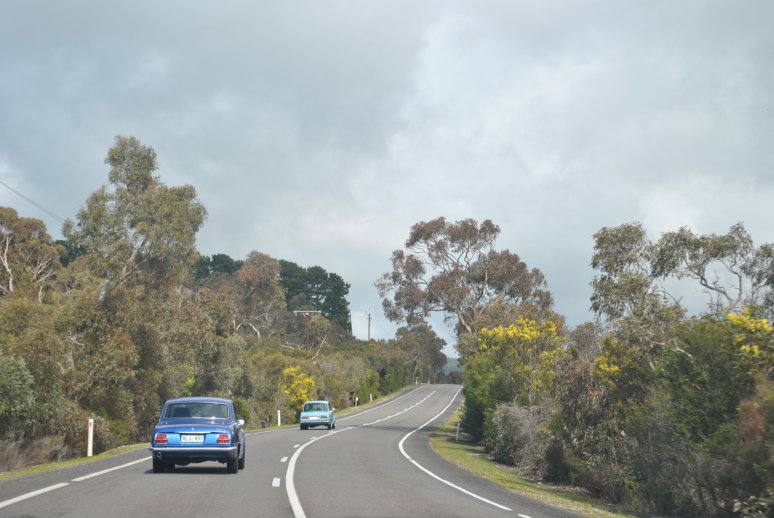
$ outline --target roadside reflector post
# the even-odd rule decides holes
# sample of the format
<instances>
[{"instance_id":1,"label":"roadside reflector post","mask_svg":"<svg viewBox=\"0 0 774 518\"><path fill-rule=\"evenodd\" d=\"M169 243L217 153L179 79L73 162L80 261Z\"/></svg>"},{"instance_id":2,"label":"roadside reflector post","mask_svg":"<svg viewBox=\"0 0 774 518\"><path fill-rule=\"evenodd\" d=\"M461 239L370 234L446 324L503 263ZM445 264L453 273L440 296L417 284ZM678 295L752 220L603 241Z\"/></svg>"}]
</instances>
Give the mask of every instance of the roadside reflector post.
<instances>
[{"instance_id":1,"label":"roadside reflector post","mask_svg":"<svg viewBox=\"0 0 774 518\"><path fill-rule=\"evenodd\" d=\"M459 441L459 439L460 423L458 420L456 427L455 443Z\"/></svg>"},{"instance_id":2,"label":"roadside reflector post","mask_svg":"<svg viewBox=\"0 0 774 518\"><path fill-rule=\"evenodd\" d=\"M370 402L373 402L373 396L372 394L373 393L369 394L370 398Z\"/></svg>"},{"instance_id":3,"label":"roadside reflector post","mask_svg":"<svg viewBox=\"0 0 774 518\"><path fill-rule=\"evenodd\" d=\"M359 401L359 397L355 397L355 406L358 406Z\"/></svg>"},{"instance_id":4,"label":"roadside reflector post","mask_svg":"<svg viewBox=\"0 0 774 518\"><path fill-rule=\"evenodd\" d=\"M87 442L87 457L93 456L93 444L94 422L93 418L88 419Z\"/></svg>"},{"instance_id":5,"label":"roadside reflector post","mask_svg":"<svg viewBox=\"0 0 774 518\"><path fill-rule=\"evenodd\" d=\"M277 418L278 426L280 426L282 425L281 418L281 412L279 409L277 412Z\"/></svg>"}]
</instances>

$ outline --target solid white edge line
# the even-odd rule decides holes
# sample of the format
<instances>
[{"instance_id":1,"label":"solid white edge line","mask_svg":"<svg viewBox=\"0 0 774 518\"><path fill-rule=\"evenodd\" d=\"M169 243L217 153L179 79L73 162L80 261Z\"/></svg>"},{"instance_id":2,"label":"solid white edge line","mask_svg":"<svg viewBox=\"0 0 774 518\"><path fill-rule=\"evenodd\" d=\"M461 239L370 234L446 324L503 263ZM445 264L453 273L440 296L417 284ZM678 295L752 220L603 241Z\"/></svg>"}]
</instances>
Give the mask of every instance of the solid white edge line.
<instances>
[{"instance_id":1,"label":"solid white edge line","mask_svg":"<svg viewBox=\"0 0 774 518\"><path fill-rule=\"evenodd\" d=\"M67 483L61 483L50 486L28 493L19 496L2 502L0 502L0 509L5 507L16 503L39 495L44 493L64 487L70 484Z\"/></svg>"},{"instance_id":2,"label":"solid white edge line","mask_svg":"<svg viewBox=\"0 0 774 518\"><path fill-rule=\"evenodd\" d=\"M433 478L476 499L506 511L512 511L512 509L487 499L458 486L442 478L421 465L412 459L406 452L403 446L406 439L429 424L443 414L453 403L462 388L460 388L455 394L452 399L446 407L434 417L418 428L407 434L403 438L399 443L399 449L405 458L421 470Z\"/></svg>"},{"instance_id":3,"label":"solid white edge line","mask_svg":"<svg viewBox=\"0 0 774 518\"><path fill-rule=\"evenodd\" d=\"M85 480L111 472L120 469L143 462L145 462L152 459L152 457L146 457L141 459L118 466L97 472L77 478L73 479L72 478L72 482L79 482Z\"/></svg>"}]
</instances>

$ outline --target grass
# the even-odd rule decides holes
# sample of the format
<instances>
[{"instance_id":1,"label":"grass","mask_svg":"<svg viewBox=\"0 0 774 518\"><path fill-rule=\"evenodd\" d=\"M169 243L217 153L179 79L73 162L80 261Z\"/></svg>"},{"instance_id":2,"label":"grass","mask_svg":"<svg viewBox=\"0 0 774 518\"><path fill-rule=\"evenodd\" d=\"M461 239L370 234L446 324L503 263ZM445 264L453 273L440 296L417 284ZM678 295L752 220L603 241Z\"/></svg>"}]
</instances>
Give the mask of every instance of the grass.
<instances>
[{"instance_id":1,"label":"grass","mask_svg":"<svg viewBox=\"0 0 774 518\"><path fill-rule=\"evenodd\" d=\"M570 488L558 486L550 486L526 480L512 468L495 462L484 452L483 448L461 438L459 442L455 440L457 423L460 419L460 410L431 435L431 445L439 455L462 468L506 488L544 503L592 518L632 518L632 515L617 512L612 506L608 506L598 500Z\"/></svg>"}]
</instances>

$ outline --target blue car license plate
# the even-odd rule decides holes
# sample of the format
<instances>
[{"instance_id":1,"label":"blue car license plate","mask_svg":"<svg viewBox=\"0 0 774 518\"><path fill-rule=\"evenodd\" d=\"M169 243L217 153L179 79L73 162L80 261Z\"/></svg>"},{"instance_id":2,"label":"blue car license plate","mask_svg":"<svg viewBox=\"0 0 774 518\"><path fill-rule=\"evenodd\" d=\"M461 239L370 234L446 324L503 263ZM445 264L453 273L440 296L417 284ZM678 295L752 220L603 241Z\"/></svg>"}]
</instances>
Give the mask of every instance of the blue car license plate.
<instances>
[{"instance_id":1,"label":"blue car license plate","mask_svg":"<svg viewBox=\"0 0 774 518\"><path fill-rule=\"evenodd\" d=\"M182 434L180 437L181 443L204 443L204 434Z\"/></svg>"}]
</instances>

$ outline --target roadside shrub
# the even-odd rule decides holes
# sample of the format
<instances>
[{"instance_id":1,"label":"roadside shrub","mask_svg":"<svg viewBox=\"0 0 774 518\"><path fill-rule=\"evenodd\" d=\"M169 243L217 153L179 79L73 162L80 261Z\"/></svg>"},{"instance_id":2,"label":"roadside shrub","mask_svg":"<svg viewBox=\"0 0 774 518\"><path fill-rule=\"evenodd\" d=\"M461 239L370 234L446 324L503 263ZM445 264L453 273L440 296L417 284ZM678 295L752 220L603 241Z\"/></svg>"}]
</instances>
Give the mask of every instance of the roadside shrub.
<instances>
[{"instance_id":1,"label":"roadside shrub","mask_svg":"<svg viewBox=\"0 0 774 518\"><path fill-rule=\"evenodd\" d=\"M9 431L27 429L32 423L31 415L34 407L34 377L29 373L24 359L0 354L0 434L4 434Z\"/></svg>"},{"instance_id":2,"label":"roadside shrub","mask_svg":"<svg viewBox=\"0 0 774 518\"><path fill-rule=\"evenodd\" d=\"M64 441L68 448L68 457L85 456L87 452L88 418L93 417L94 421L93 444L93 453L97 454L116 447L118 442L107 420L102 417L93 415L82 409L78 408L76 409L69 409L62 426L62 430Z\"/></svg>"},{"instance_id":3,"label":"roadside shrub","mask_svg":"<svg viewBox=\"0 0 774 518\"><path fill-rule=\"evenodd\" d=\"M733 511L743 518L767 518L774 515L774 485L765 491L760 497L752 496L746 500L742 501L737 500L734 504Z\"/></svg>"},{"instance_id":4,"label":"roadside shrub","mask_svg":"<svg viewBox=\"0 0 774 518\"><path fill-rule=\"evenodd\" d=\"M540 407L524 407L513 404L500 404L493 413L491 426L488 435L485 439L485 445L496 461L518 467L524 474L534 478L540 478L545 469L544 454L546 447L547 436L544 424L544 409Z\"/></svg>"},{"instance_id":5,"label":"roadside shrub","mask_svg":"<svg viewBox=\"0 0 774 518\"><path fill-rule=\"evenodd\" d=\"M72 456L72 448L67 446L63 437L56 435L51 435L28 440L9 438L0 441L0 471L11 471L37 465L43 464L47 462L63 460Z\"/></svg>"},{"instance_id":6,"label":"roadside shrub","mask_svg":"<svg viewBox=\"0 0 774 518\"><path fill-rule=\"evenodd\" d=\"M10 471L21 468L26 466L24 453L22 449L23 441L12 438L0 440L0 470L5 471Z\"/></svg>"},{"instance_id":7,"label":"roadside shrub","mask_svg":"<svg viewBox=\"0 0 774 518\"><path fill-rule=\"evenodd\" d=\"M543 473L543 479L551 482L566 483L571 482L573 473L577 472L577 462L574 462L566 453L564 446L561 441L555 438L548 442L544 453L545 467Z\"/></svg>"},{"instance_id":8,"label":"roadside shrub","mask_svg":"<svg viewBox=\"0 0 774 518\"><path fill-rule=\"evenodd\" d=\"M251 411L251 406L246 400L239 398L233 398L234 407L238 418L246 420L245 421L247 425L250 421Z\"/></svg>"}]
</instances>

